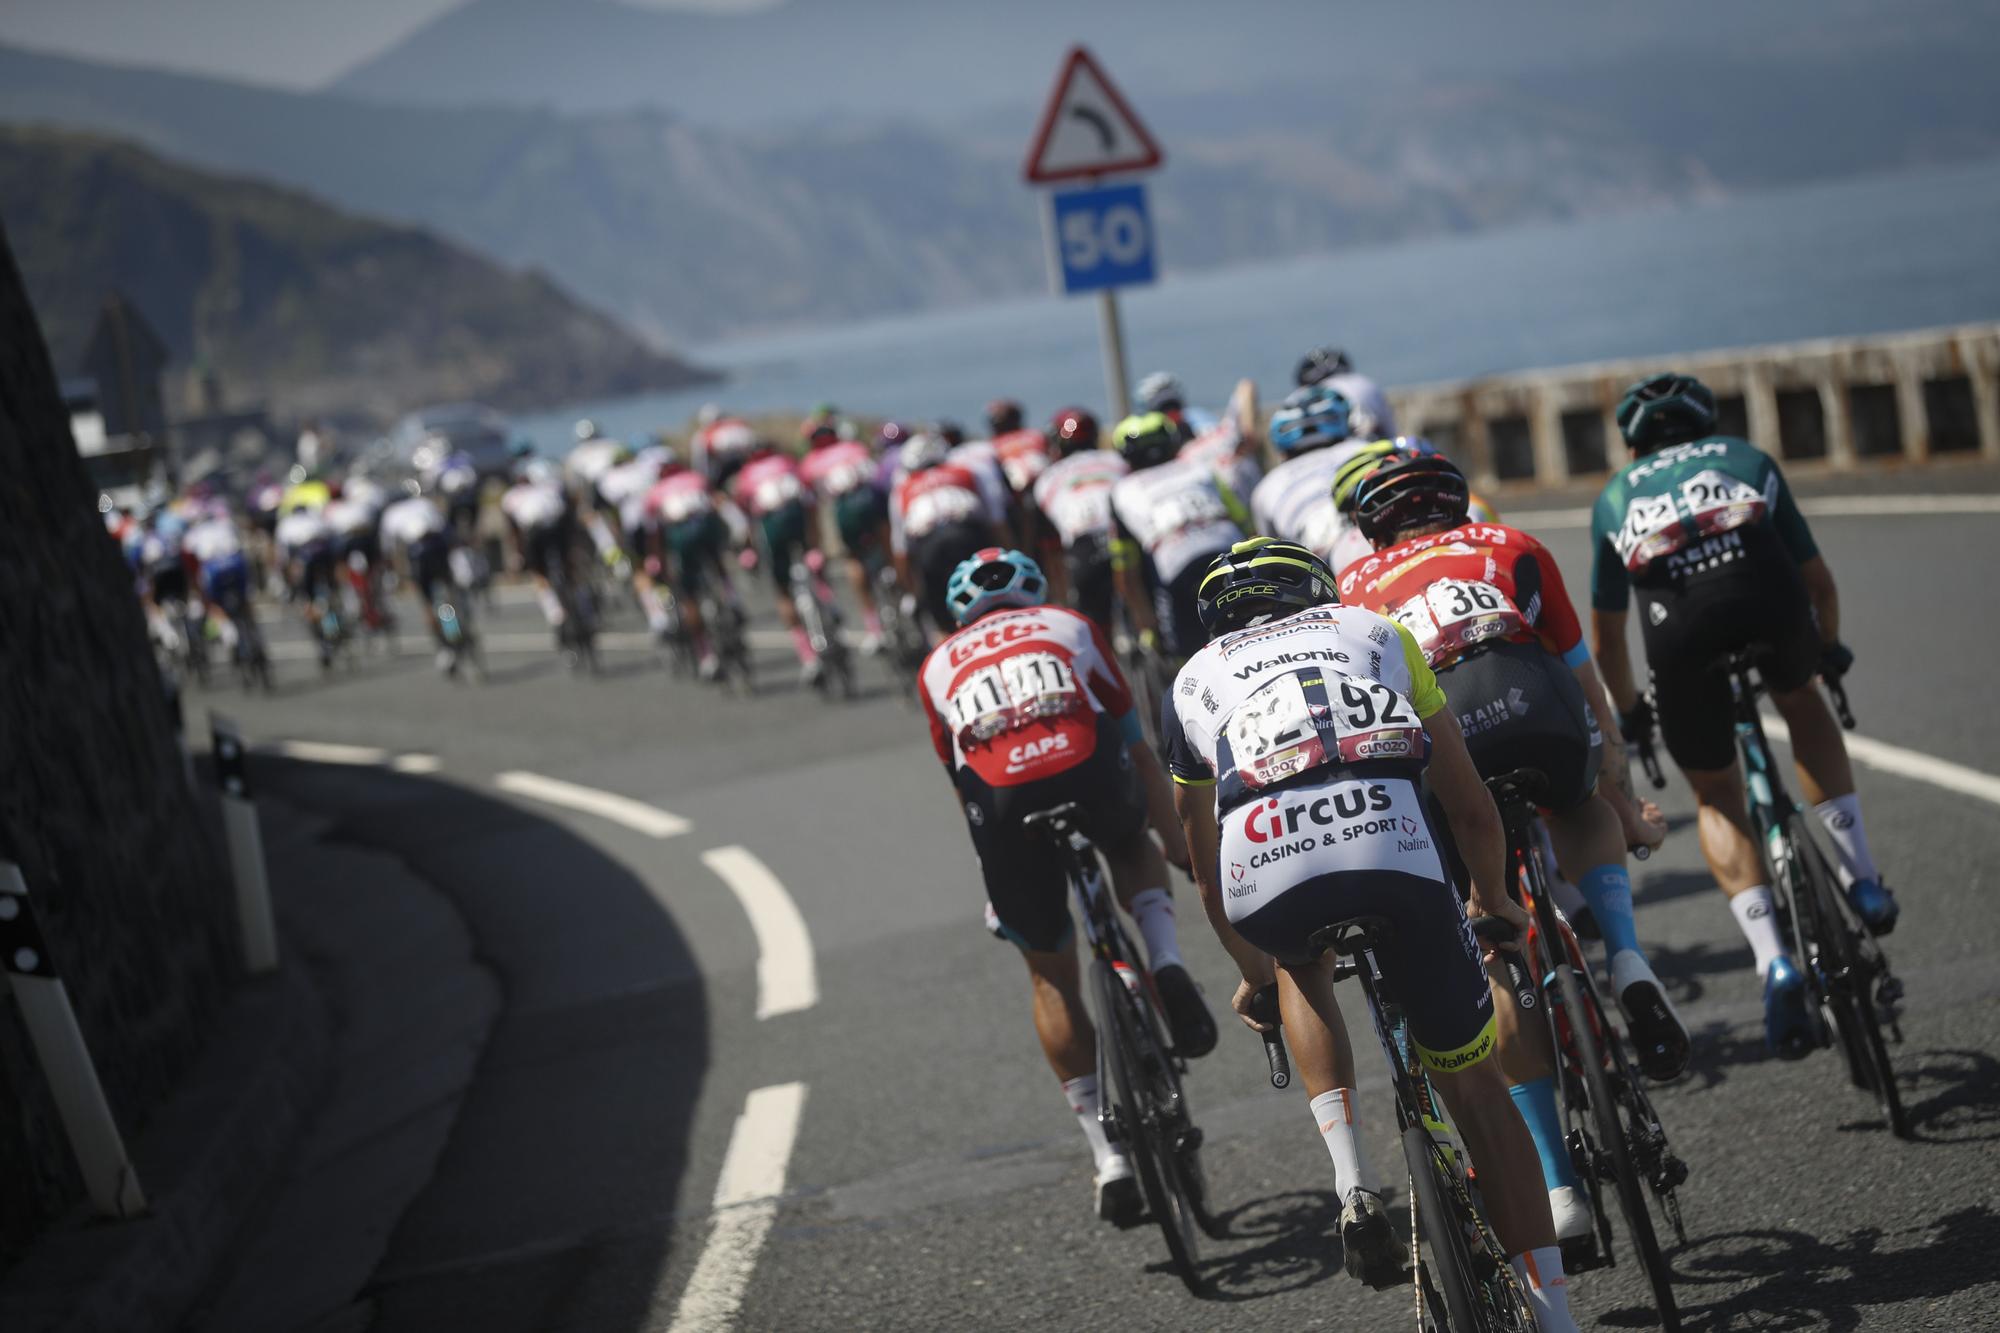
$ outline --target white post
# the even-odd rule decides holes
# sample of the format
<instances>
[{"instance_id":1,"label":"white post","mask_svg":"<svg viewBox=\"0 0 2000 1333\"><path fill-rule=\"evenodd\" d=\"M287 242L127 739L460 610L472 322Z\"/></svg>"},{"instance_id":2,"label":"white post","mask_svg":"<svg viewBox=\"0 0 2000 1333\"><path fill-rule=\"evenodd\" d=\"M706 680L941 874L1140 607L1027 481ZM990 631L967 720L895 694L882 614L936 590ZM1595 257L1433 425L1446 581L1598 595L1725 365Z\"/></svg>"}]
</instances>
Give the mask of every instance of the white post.
<instances>
[{"instance_id":1,"label":"white post","mask_svg":"<svg viewBox=\"0 0 2000 1333\"><path fill-rule=\"evenodd\" d=\"M244 964L249 975L262 975L277 970L279 958L278 941L259 824L248 786L245 747L233 723L220 715L211 714L212 753L221 794L220 801L234 884Z\"/></svg>"},{"instance_id":2,"label":"white post","mask_svg":"<svg viewBox=\"0 0 2000 1333\"><path fill-rule=\"evenodd\" d=\"M1103 288L1098 293L1100 328L1107 386L1107 396L1113 423L1124 418L1129 413L1129 397L1121 325L1115 288Z\"/></svg>"},{"instance_id":3,"label":"white post","mask_svg":"<svg viewBox=\"0 0 2000 1333\"><path fill-rule=\"evenodd\" d=\"M0 949L16 1000L95 1208L106 1217L132 1218L145 1212L146 1202L90 1056L65 987L46 948L19 866L0 860Z\"/></svg>"}]
</instances>

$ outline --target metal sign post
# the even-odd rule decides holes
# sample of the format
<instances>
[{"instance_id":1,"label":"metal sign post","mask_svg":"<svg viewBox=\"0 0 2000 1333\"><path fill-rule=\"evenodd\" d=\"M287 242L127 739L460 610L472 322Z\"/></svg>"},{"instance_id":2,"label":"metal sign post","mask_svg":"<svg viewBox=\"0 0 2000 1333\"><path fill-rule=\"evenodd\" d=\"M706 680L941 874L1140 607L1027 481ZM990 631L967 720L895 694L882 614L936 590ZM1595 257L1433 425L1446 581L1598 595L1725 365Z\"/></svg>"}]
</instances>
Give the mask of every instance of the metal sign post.
<instances>
[{"instance_id":1,"label":"metal sign post","mask_svg":"<svg viewBox=\"0 0 2000 1333\"><path fill-rule=\"evenodd\" d=\"M218 714L211 714L211 736L213 757L234 884L244 965L251 976L276 971L279 962L278 941L259 824L248 782L246 748L234 723Z\"/></svg>"},{"instance_id":2,"label":"metal sign post","mask_svg":"<svg viewBox=\"0 0 2000 1333\"><path fill-rule=\"evenodd\" d=\"M1030 184L1047 185L1087 179L1090 187L1051 193L1049 234L1052 275L1061 294L1097 293L1109 409L1114 419L1127 415L1129 397L1117 287L1154 282L1156 273L1153 237L1143 185L1136 183L1099 185L1103 176L1156 169L1164 159L1156 143L1089 52L1080 46L1071 49L1060 71L1028 153L1023 175Z\"/></svg>"}]
</instances>

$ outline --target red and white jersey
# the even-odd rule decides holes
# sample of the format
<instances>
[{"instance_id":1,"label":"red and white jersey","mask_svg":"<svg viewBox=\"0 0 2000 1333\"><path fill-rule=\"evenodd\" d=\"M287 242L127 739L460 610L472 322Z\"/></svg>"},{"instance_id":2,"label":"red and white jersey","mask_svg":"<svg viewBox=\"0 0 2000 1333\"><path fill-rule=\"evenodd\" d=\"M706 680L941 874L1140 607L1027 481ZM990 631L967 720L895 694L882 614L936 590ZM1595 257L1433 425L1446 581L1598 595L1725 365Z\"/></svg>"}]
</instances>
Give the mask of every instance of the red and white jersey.
<instances>
[{"instance_id":1,"label":"red and white jersey","mask_svg":"<svg viewBox=\"0 0 2000 1333\"><path fill-rule=\"evenodd\" d=\"M655 456L634 458L614 466L599 476L596 483L598 495L618 513L620 522L629 530L637 526L644 518L645 498L659 471L659 461Z\"/></svg>"},{"instance_id":2,"label":"red and white jersey","mask_svg":"<svg viewBox=\"0 0 2000 1333\"><path fill-rule=\"evenodd\" d=\"M734 461L748 454L757 444L758 438L754 429L741 419L730 417L720 419L697 431L692 438L692 465L696 470L712 476L721 464Z\"/></svg>"},{"instance_id":3,"label":"red and white jersey","mask_svg":"<svg viewBox=\"0 0 2000 1333\"><path fill-rule=\"evenodd\" d=\"M663 474L648 491L645 498L646 513L671 526L711 513L715 508L706 479L701 473L685 468L676 468Z\"/></svg>"},{"instance_id":4,"label":"red and white jersey","mask_svg":"<svg viewBox=\"0 0 2000 1333\"><path fill-rule=\"evenodd\" d=\"M1036 505L1053 526L1066 549L1085 537L1110 538L1113 526L1111 496L1114 485L1131 471L1128 463L1115 451L1090 448L1053 461L1034 483L1033 496Z\"/></svg>"},{"instance_id":5,"label":"red and white jersey","mask_svg":"<svg viewBox=\"0 0 2000 1333\"><path fill-rule=\"evenodd\" d=\"M1058 774L1091 757L1097 744L1097 716L1124 717L1134 707L1130 691L1100 630L1087 618L1066 608L1044 606L1001 611L984 617L946 639L926 659L920 672L921 694L938 758L955 774L967 766L992 787L1016 786Z\"/></svg>"},{"instance_id":6,"label":"red and white jersey","mask_svg":"<svg viewBox=\"0 0 2000 1333\"><path fill-rule=\"evenodd\" d=\"M969 466L954 462L946 462L897 479L890 506L892 548L898 555L907 551L908 542L950 526L1000 522L1005 510L990 494L991 490Z\"/></svg>"},{"instance_id":7,"label":"red and white jersey","mask_svg":"<svg viewBox=\"0 0 2000 1333\"><path fill-rule=\"evenodd\" d=\"M540 483L523 481L514 485L503 494L499 503L503 513L523 533L535 532L555 525L563 518L566 508L566 498L554 483Z\"/></svg>"},{"instance_id":8,"label":"red and white jersey","mask_svg":"<svg viewBox=\"0 0 2000 1333\"><path fill-rule=\"evenodd\" d=\"M837 498L861 486L872 485L878 470L877 462L868 447L857 441L843 440L810 450L800 462L801 476L816 495Z\"/></svg>"},{"instance_id":9,"label":"red and white jersey","mask_svg":"<svg viewBox=\"0 0 2000 1333\"><path fill-rule=\"evenodd\" d=\"M797 461L786 454L773 452L748 462L737 472L730 485L732 498L751 518L761 518L794 503L812 503L811 493L804 481Z\"/></svg>"},{"instance_id":10,"label":"red and white jersey","mask_svg":"<svg viewBox=\"0 0 2000 1333\"><path fill-rule=\"evenodd\" d=\"M970 441L954 448L946 461L967 468L978 482L981 494L996 521L1004 522L1011 496L996 448L992 441Z\"/></svg>"},{"instance_id":11,"label":"red and white jersey","mask_svg":"<svg viewBox=\"0 0 2000 1333\"><path fill-rule=\"evenodd\" d=\"M1553 556L1534 538L1522 531L1498 524L1468 523L1450 530L1396 544L1350 566L1340 578L1340 600L1391 617L1408 629L1432 666L1439 666L1488 640L1536 641L1573 668L1588 660L1581 627Z\"/></svg>"},{"instance_id":12,"label":"red and white jersey","mask_svg":"<svg viewBox=\"0 0 2000 1333\"><path fill-rule=\"evenodd\" d=\"M1001 435L991 442L1007 485L1015 494L1023 494L1030 490L1039 476L1051 465L1051 455L1047 439L1040 430L1024 429Z\"/></svg>"}]
</instances>

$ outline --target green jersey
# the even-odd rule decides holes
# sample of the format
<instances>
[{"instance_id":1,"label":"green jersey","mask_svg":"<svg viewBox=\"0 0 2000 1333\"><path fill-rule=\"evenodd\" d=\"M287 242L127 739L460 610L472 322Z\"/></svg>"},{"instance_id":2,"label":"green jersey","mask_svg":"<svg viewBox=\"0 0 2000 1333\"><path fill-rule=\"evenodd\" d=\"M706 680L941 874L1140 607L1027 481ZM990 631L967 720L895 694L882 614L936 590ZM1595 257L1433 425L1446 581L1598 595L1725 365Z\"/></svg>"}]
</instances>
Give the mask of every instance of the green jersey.
<instances>
[{"instance_id":1,"label":"green jersey","mask_svg":"<svg viewBox=\"0 0 2000 1333\"><path fill-rule=\"evenodd\" d=\"M1770 522L1794 561L1802 564L1817 554L1815 543L1774 459L1747 442L1733 437L1717 436L1662 449L1631 463L1611 478L1592 510L1593 554L1592 605L1602 611L1624 611L1629 603L1631 585L1665 560L1668 571L1700 561L1704 549L1727 534L1754 524Z\"/></svg>"}]
</instances>

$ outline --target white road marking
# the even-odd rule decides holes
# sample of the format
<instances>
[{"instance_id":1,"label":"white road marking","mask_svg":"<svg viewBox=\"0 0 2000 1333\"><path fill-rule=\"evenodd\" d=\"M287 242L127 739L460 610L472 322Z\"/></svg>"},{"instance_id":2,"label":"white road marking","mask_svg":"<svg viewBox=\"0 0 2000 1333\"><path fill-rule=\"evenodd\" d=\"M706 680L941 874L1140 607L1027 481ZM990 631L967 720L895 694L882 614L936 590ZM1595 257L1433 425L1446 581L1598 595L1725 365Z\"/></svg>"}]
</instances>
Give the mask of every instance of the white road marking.
<instances>
[{"instance_id":1,"label":"white road marking","mask_svg":"<svg viewBox=\"0 0 2000 1333\"><path fill-rule=\"evenodd\" d=\"M2000 495L1932 495L1832 496L1800 499L1799 508L1807 517L1850 517L1961 514L2000 514ZM1586 507L1549 510L1529 510L1502 514L1501 522L1530 532L1589 528L1592 510Z\"/></svg>"},{"instance_id":2,"label":"white road marking","mask_svg":"<svg viewBox=\"0 0 2000 1333\"><path fill-rule=\"evenodd\" d=\"M510 771L497 774L493 783L502 790L551 804L594 814L655 838L663 839L688 833L693 825L682 817L626 797L524 771Z\"/></svg>"},{"instance_id":3,"label":"white road marking","mask_svg":"<svg viewBox=\"0 0 2000 1333\"><path fill-rule=\"evenodd\" d=\"M762 861L742 846L727 846L702 853L702 861L727 884L748 916L758 943L758 1020L807 1009L818 1003L815 959L807 926L793 899Z\"/></svg>"},{"instance_id":4,"label":"white road marking","mask_svg":"<svg viewBox=\"0 0 2000 1333\"><path fill-rule=\"evenodd\" d=\"M1872 768L1909 778L2000 805L2000 777L1946 760L1847 732L1844 741L1850 758ZM1781 718L1766 714L1763 719L1764 731L1773 739L1790 744L1789 730Z\"/></svg>"},{"instance_id":5,"label":"white road marking","mask_svg":"<svg viewBox=\"0 0 2000 1333\"><path fill-rule=\"evenodd\" d=\"M282 740L270 744L268 750L288 758L310 762L351 765L378 765L387 761L390 755L386 750L376 747L304 740Z\"/></svg>"},{"instance_id":6,"label":"white road marking","mask_svg":"<svg viewBox=\"0 0 2000 1333\"><path fill-rule=\"evenodd\" d=\"M419 753L408 753L396 756L390 763L390 767L397 772L409 774L428 774L440 771L442 767L441 761L437 756Z\"/></svg>"},{"instance_id":7,"label":"white road marking","mask_svg":"<svg viewBox=\"0 0 2000 1333\"><path fill-rule=\"evenodd\" d=\"M705 1333L728 1326L736 1320L760 1250L774 1222L790 1156L801 1121L806 1089L802 1082L760 1088L750 1093L732 1132L714 1198L715 1218L710 1234L678 1305L669 1333Z\"/></svg>"}]
</instances>

